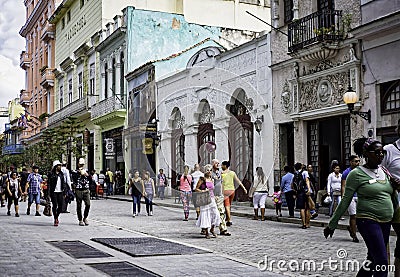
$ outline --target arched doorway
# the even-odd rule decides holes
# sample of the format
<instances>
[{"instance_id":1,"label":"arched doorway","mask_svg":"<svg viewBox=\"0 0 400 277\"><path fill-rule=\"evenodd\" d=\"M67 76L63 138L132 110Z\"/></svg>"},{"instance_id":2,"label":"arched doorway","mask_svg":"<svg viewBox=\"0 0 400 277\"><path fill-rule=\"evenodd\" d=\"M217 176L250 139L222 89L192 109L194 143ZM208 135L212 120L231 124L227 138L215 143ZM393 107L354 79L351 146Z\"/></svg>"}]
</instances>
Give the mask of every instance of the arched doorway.
<instances>
[{"instance_id":1,"label":"arched doorway","mask_svg":"<svg viewBox=\"0 0 400 277\"><path fill-rule=\"evenodd\" d=\"M171 182L173 187L175 187L177 179L178 174L183 172L183 168L185 164L185 136L183 133L183 127L185 123L185 117L181 115L181 112L179 108L175 107L171 114L171 126L172 130L171 141Z\"/></svg>"},{"instance_id":2,"label":"arched doorway","mask_svg":"<svg viewBox=\"0 0 400 277\"><path fill-rule=\"evenodd\" d=\"M211 123L215 116L215 111L210 106L207 100L203 100L200 102L198 119L199 125L197 138L198 154L198 163L202 166L207 164L211 164L211 162L215 157L215 153L207 150L206 144L209 142L215 142L215 131L213 128L213 124Z\"/></svg>"},{"instance_id":3,"label":"arched doorway","mask_svg":"<svg viewBox=\"0 0 400 277\"><path fill-rule=\"evenodd\" d=\"M228 140L229 142L229 156L232 170L236 172L238 177L246 188L248 191L253 181L253 124L249 112L253 108L252 99L247 98L245 91L240 89L233 95L237 94L232 100L233 103L227 107L231 117L229 124ZM248 201L248 197L240 187L235 194L236 201Z\"/></svg>"}]
</instances>

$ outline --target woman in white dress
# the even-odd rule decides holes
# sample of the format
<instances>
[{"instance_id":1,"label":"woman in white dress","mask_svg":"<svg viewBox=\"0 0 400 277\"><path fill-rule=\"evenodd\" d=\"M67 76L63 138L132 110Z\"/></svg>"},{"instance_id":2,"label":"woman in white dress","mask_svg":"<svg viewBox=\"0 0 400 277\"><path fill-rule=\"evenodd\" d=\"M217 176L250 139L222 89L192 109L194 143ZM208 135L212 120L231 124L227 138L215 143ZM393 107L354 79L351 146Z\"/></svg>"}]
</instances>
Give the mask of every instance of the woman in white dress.
<instances>
[{"instance_id":1,"label":"woman in white dress","mask_svg":"<svg viewBox=\"0 0 400 277\"><path fill-rule=\"evenodd\" d=\"M205 176L200 178L196 186L196 191L199 192L208 190L210 194L211 200L210 204L204 206L200 206L200 215L196 223L196 226L202 228L202 232L208 240L210 238L210 234L215 238L216 236L214 228L220 225L220 215L218 210L216 204L214 196L214 185L213 181L211 177L211 172L207 171L204 175Z\"/></svg>"}]
</instances>

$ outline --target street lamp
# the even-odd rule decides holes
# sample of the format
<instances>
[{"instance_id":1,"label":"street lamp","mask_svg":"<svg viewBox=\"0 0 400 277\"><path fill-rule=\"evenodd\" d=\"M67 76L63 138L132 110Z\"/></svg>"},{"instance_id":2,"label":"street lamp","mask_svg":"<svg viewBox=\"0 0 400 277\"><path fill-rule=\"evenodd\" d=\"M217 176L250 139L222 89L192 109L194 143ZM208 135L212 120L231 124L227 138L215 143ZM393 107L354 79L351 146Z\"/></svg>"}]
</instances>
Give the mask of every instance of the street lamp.
<instances>
[{"instance_id":1,"label":"street lamp","mask_svg":"<svg viewBox=\"0 0 400 277\"><path fill-rule=\"evenodd\" d=\"M349 112L352 114L358 115L364 119L368 121L368 123L371 123L371 111L370 109L366 112L355 111L354 108L354 104L358 101L358 97L356 92L354 91L350 85L349 86L347 91L343 96L343 101L347 104Z\"/></svg>"},{"instance_id":2,"label":"street lamp","mask_svg":"<svg viewBox=\"0 0 400 277\"><path fill-rule=\"evenodd\" d=\"M255 129L259 134L259 136L262 129L262 124L264 121L264 116L262 115L259 117L257 117L255 123L254 121Z\"/></svg>"}]
</instances>

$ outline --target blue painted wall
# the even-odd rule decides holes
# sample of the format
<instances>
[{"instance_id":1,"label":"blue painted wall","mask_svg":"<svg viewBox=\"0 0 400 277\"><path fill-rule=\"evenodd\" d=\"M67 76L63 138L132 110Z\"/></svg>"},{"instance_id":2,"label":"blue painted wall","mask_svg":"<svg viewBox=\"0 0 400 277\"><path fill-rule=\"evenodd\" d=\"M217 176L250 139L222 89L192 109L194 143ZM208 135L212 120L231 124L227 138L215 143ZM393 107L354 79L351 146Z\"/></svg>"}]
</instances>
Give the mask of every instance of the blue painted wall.
<instances>
[{"instance_id":1,"label":"blue painted wall","mask_svg":"<svg viewBox=\"0 0 400 277\"><path fill-rule=\"evenodd\" d=\"M147 62L168 57L178 53L208 38L218 41L221 31L219 27L202 26L195 24L187 23L182 15L151 11L141 10L137 10L133 7L127 7L126 12L127 40L127 72L129 73ZM211 40L187 52L180 56L167 61L156 63L156 71L157 77L186 68L186 64L190 57L194 54L201 48L209 46L220 46ZM172 29L172 23L174 18L180 22L180 29Z\"/></svg>"}]
</instances>

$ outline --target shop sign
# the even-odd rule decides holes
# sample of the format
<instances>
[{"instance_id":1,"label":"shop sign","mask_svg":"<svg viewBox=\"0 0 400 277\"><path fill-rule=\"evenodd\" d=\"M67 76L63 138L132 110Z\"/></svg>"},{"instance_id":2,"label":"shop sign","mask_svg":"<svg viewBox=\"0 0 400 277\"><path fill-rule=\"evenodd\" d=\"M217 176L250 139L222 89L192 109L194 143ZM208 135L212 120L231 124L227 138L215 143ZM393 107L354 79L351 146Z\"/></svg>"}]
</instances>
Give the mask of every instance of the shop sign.
<instances>
[{"instance_id":1,"label":"shop sign","mask_svg":"<svg viewBox=\"0 0 400 277\"><path fill-rule=\"evenodd\" d=\"M106 139L105 140L105 158L108 159L114 159L115 155L114 146L114 140L112 138L108 138Z\"/></svg>"}]
</instances>

